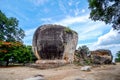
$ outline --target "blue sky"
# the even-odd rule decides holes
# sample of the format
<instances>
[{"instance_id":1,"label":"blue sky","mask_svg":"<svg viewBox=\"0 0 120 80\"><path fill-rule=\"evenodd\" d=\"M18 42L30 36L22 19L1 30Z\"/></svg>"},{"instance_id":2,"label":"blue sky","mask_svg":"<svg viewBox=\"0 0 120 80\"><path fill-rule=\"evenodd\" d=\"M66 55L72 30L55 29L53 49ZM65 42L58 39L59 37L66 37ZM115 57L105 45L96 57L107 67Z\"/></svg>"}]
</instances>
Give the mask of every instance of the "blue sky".
<instances>
[{"instance_id":1,"label":"blue sky","mask_svg":"<svg viewBox=\"0 0 120 80\"><path fill-rule=\"evenodd\" d=\"M16 17L19 21L19 27L20 27L25 30L26 36L24 39L24 44L30 45L32 44L32 40L33 34L37 27L38 27L44 24L59 24L65 26L69 26L69 27L77 32L79 37L78 44L78 46L87 45L90 49L91 50L100 49L104 48L105 49L110 49L115 55L116 51L120 50L120 34L118 34L118 31L113 31L111 27L111 25L107 25L102 22L99 21L95 22L89 19L89 15L90 11L88 8L88 4L87 0L12 0L14 1L8 0L0 0L0 10L6 14L6 16L11 17Z\"/></svg>"}]
</instances>

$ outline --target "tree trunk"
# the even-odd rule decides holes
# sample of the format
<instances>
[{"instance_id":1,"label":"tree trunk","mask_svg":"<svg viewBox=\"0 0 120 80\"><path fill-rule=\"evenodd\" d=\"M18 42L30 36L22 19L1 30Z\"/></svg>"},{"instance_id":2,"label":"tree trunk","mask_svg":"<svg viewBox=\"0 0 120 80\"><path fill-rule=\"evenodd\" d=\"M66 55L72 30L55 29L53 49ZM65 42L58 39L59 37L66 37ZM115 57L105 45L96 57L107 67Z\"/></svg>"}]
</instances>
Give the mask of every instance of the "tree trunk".
<instances>
[{"instance_id":1,"label":"tree trunk","mask_svg":"<svg viewBox=\"0 0 120 80\"><path fill-rule=\"evenodd\" d=\"M8 66L9 62L9 60L6 61L6 66Z\"/></svg>"}]
</instances>

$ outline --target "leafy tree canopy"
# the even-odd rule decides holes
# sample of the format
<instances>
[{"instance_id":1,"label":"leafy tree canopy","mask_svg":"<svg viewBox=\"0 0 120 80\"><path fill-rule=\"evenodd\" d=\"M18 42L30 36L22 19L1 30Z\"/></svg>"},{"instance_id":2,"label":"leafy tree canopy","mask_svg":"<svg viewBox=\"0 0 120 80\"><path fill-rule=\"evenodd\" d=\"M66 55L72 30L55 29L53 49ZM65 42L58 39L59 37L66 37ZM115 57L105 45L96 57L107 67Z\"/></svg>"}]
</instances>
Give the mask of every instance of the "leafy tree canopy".
<instances>
[{"instance_id":1,"label":"leafy tree canopy","mask_svg":"<svg viewBox=\"0 0 120 80\"><path fill-rule=\"evenodd\" d=\"M6 16L4 13L2 13L1 9L0 12L0 40L3 41L10 41L8 42L16 41L22 41L22 39L23 39L25 35L24 31L20 28L18 26L18 20L17 19L12 17L8 18Z\"/></svg>"},{"instance_id":2,"label":"leafy tree canopy","mask_svg":"<svg viewBox=\"0 0 120 80\"><path fill-rule=\"evenodd\" d=\"M119 30L120 28L120 0L88 0L89 4L89 9L91 10L90 14L90 18L95 21L100 20L98 21L103 21L107 24L112 24L112 26L115 30Z\"/></svg>"},{"instance_id":3,"label":"leafy tree canopy","mask_svg":"<svg viewBox=\"0 0 120 80\"><path fill-rule=\"evenodd\" d=\"M90 65L91 64L91 60L88 56L90 52L88 47L86 45L82 45L84 46L79 47L75 54L75 61L74 59L75 63L76 63L80 65Z\"/></svg>"},{"instance_id":4,"label":"leafy tree canopy","mask_svg":"<svg viewBox=\"0 0 120 80\"><path fill-rule=\"evenodd\" d=\"M79 46L78 51L84 53L85 54L89 54L89 48L85 45L84 45L80 47Z\"/></svg>"},{"instance_id":5,"label":"leafy tree canopy","mask_svg":"<svg viewBox=\"0 0 120 80\"><path fill-rule=\"evenodd\" d=\"M90 52L88 47L85 45L82 46L78 48L78 52L77 56L80 56L78 57L84 59L87 58L87 56L89 53Z\"/></svg>"},{"instance_id":6,"label":"leafy tree canopy","mask_svg":"<svg viewBox=\"0 0 120 80\"><path fill-rule=\"evenodd\" d=\"M36 58L33 53L32 50L32 46L27 46L23 44L20 42L12 42L0 41L0 61L4 61L7 63L4 65L8 66L8 65L11 61L14 62L23 63L23 64L27 62L35 61L36 59ZM1 66L2 64L3 63L0 64Z\"/></svg>"}]
</instances>

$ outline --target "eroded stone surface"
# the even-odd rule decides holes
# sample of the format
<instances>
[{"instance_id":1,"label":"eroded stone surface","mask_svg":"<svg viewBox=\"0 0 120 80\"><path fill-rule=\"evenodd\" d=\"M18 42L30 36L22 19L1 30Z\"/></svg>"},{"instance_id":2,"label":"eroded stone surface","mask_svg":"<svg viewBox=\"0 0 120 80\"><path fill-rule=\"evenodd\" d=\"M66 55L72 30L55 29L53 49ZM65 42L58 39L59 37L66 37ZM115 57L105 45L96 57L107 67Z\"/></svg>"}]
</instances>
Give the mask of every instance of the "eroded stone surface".
<instances>
[{"instance_id":1,"label":"eroded stone surface","mask_svg":"<svg viewBox=\"0 0 120 80\"><path fill-rule=\"evenodd\" d=\"M112 62L113 57L111 51L110 50L100 49L99 50L91 51L91 57L94 64L111 64Z\"/></svg>"},{"instance_id":2,"label":"eroded stone surface","mask_svg":"<svg viewBox=\"0 0 120 80\"><path fill-rule=\"evenodd\" d=\"M67 61L72 62L74 58L74 51L75 51L78 39L78 36L76 32L72 30L66 30L67 28L63 26L59 25L53 25L49 24L47 25L43 25L38 28L35 32L33 38L32 46L33 48L34 53L39 60L53 60L58 59L63 60L63 59Z\"/></svg>"}]
</instances>

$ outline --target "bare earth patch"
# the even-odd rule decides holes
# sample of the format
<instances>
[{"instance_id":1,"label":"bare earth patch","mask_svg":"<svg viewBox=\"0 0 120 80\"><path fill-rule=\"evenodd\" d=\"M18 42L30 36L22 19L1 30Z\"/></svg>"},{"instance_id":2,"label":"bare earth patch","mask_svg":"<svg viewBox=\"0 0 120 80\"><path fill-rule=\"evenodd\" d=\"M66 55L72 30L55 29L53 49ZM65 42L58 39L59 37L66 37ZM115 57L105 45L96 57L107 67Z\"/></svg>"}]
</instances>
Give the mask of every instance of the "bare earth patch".
<instances>
[{"instance_id":1,"label":"bare earth patch","mask_svg":"<svg viewBox=\"0 0 120 80\"><path fill-rule=\"evenodd\" d=\"M117 63L117 65L103 65L98 67L92 68L92 70L88 72L82 71L80 69L81 67L80 66L76 66L72 64L71 64L57 68L43 70L27 67L14 67L4 68L0 68L0 80L24 80L24 79L32 77L36 75L42 75L44 76L46 80L120 80L120 63Z\"/></svg>"}]
</instances>

